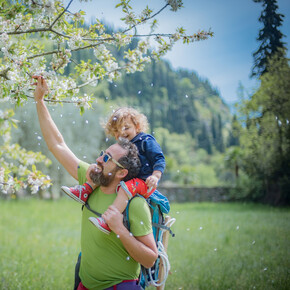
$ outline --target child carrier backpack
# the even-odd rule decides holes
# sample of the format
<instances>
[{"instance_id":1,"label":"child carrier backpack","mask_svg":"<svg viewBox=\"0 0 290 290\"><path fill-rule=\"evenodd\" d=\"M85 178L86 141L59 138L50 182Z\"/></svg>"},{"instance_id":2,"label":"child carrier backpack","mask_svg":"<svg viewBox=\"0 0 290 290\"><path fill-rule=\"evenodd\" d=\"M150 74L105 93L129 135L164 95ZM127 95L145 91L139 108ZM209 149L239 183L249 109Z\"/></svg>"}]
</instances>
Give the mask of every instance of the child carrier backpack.
<instances>
[{"instance_id":1,"label":"child carrier backpack","mask_svg":"<svg viewBox=\"0 0 290 290\"><path fill-rule=\"evenodd\" d=\"M152 218L152 225L153 233L156 244L158 251L158 257L153 266L148 269L141 265L141 271L139 281L140 286L144 289L149 286L162 287L165 283L169 273L170 267L168 256L166 252L169 235L170 233L174 238L174 235L170 229L176 219L168 217L165 218L164 215L168 214L170 210L170 207L168 199L156 190L150 197L146 199L149 206ZM130 230L129 215L129 206L131 202L134 198L138 196L144 198L144 197L137 195L130 200L129 200L128 204L124 213L124 222L126 227Z\"/></svg>"}]
</instances>

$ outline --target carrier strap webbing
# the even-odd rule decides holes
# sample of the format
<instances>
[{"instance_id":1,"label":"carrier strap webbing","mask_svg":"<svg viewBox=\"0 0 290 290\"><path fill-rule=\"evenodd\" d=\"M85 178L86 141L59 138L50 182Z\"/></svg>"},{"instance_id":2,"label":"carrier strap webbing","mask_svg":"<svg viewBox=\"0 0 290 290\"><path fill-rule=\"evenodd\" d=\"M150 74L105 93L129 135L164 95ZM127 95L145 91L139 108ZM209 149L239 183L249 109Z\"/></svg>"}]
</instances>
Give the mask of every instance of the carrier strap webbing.
<instances>
[{"instance_id":1,"label":"carrier strap webbing","mask_svg":"<svg viewBox=\"0 0 290 290\"><path fill-rule=\"evenodd\" d=\"M168 227L164 225L157 223L152 223L152 226L157 228L161 228L166 230L169 231L169 232L173 238L175 235L170 228L171 227Z\"/></svg>"},{"instance_id":2,"label":"carrier strap webbing","mask_svg":"<svg viewBox=\"0 0 290 290\"><path fill-rule=\"evenodd\" d=\"M84 205L88 210L92 212L98 216L101 217L101 214L93 210L92 210L88 204L89 203L85 203L82 207L83 209Z\"/></svg>"}]
</instances>

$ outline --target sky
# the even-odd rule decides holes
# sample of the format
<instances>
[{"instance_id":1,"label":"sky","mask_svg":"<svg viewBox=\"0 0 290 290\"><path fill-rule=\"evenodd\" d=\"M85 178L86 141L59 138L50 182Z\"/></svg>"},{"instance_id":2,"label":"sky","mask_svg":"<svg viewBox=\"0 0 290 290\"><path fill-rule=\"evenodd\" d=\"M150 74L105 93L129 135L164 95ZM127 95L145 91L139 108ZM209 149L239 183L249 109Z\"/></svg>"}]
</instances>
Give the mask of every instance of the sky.
<instances>
[{"instance_id":1,"label":"sky","mask_svg":"<svg viewBox=\"0 0 290 290\"><path fill-rule=\"evenodd\" d=\"M251 69L253 64L253 58L252 54L258 49L259 43L256 39L260 30L263 26L258 20L262 10L262 3L255 3L251 0L183 0L183 7L175 13L167 9L158 16L159 21L158 32L169 33L175 32L176 27L184 27L189 35L201 30L206 30L211 29L214 33L214 37L204 41L195 42L188 45L180 43L175 46L164 58L170 62L173 69L182 68L197 72L202 79L208 79L212 86L218 90L223 100L230 106L238 101L237 89L241 83L244 87L246 92L251 93L258 85L256 80L250 78ZM120 20L123 15L120 8L114 8L119 1L109 0L94 0L86 2L80 2L75 0L70 7L70 12L75 12L80 9L86 12L86 18L89 22L92 18L105 19L108 23L113 24L115 28L124 26ZM279 28L285 36L283 40L289 51L290 19L290 0L278 0L278 12L285 15L282 27ZM164 4L165 0L131 0L132 8L139 12L147 5L155 11L158 11Z\"/></svg>"}]
</instances>

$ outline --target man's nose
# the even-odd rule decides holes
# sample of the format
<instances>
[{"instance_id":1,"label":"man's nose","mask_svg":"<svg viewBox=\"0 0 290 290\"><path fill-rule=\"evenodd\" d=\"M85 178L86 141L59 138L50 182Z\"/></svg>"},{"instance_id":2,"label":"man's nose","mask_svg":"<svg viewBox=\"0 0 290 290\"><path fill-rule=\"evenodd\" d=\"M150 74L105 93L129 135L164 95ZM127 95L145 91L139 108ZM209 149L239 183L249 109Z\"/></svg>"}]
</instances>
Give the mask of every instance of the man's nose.
<instances>
[{"instance_id":1,"label":"man's nose","mask_svg":"<svg viewBox=\"0 0 290 290\"><path fill-rule=\"evenodd\" d=\"M99 156L96 160L97 163L99 163L103 162L103 156Z\"/></svg>"}]
</instances>

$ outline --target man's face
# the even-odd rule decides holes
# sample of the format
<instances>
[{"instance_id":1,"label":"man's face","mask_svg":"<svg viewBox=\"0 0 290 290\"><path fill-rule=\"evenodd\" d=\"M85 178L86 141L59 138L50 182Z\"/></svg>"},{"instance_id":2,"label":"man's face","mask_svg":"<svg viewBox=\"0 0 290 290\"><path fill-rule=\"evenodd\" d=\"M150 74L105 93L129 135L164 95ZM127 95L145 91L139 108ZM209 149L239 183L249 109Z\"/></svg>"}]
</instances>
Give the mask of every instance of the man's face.
<instances>
[{"instance_id":1,"label":"man's face","mask_svg":"<svg viewBox=\"0 0 290 290\"><path fill-rule=\"evenodd\" d=\"M96 169L98 170L92 170L90 173L90 177L95 184L99 184L101 186L109 186L115 178L116 173L118 169L119 168L115 168L108 173L109 174L104 174L104 172L103 168L99 163L98 166L102 170Z\"/></svg>"},{"instance_id":2,"label":"man's face","mask_svg":"<svg viewBox=\"0 0 290 290\"><path fill-rule=\"evenodd\" d=\"M104 162L104 155L100 156L96 159L97 163L97 169L91 172L90 176L93 182L102 186L109 186L115 179L116 174L120 167L119 167L110 159L106 162ZM116 144L115 144L111 146L104 152L109 155L114 159L117 160L126 154L126 150L123 149L120 145Z\"/></svg>"}]
</instances>

